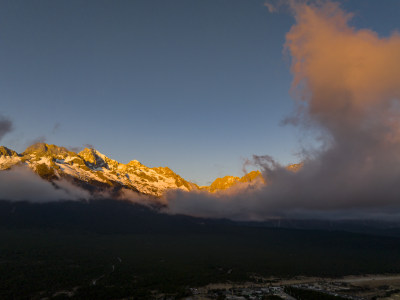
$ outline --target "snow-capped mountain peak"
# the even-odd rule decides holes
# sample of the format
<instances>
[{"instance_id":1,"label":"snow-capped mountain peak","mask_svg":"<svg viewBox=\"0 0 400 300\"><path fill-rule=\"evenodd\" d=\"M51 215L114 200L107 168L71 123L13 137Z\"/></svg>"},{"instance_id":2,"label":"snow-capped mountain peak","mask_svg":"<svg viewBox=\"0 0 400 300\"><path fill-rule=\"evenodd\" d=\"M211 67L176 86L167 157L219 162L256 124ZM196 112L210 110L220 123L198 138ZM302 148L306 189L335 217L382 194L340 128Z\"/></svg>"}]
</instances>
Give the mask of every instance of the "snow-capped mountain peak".
<instances>
[{"instance_id":1,"label":"snow-capped mountain peak","mask_svg":"<svg viewBox=\"0 0 400 300\"><path fill-rule=\"evenodd\" d=\"M199 186L186 180L167 167L148 167L136 160L124 164L112 159L92 148L86 148L78 153L71 151L64 147L42 143L37 143L28 147L24 152L20 154L6 147L0 147L0 170L6 170L18 165L25 165L46 180L53 181L64 179L89 190L94 193L100 191L117 192L124 188L140 193L158 197L162 195L168 189L180 189L185 191L200 190L214 192L230 188L240 183L266 183L260 171L250 172L242 177L226 176L222 178L218 178L209 186ZM301 168L300 164L287 167L296 171Z\"/></svg>"}]
</instances>

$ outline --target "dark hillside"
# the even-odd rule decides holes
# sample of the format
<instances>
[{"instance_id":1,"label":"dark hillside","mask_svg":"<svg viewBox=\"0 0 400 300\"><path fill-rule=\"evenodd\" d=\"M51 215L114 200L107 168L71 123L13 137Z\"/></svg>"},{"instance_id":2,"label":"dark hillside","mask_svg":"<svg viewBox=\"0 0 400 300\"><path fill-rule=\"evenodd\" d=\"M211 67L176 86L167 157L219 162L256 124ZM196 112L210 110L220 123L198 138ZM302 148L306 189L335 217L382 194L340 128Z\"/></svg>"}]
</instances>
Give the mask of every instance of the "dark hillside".
<instances>
[{"instance_id":1,"label":"dark hillside","mask_svg":"<svg viewBox=\"0 0 400 300\"><path fill-rule=\"evenodd\" d=\"M252 274L286 277L298 275L339 276L349 274L384 273L400 272L400 239L335 231L283 229L247 226L224 220L208 220L179 216L168 216L137 205L112 201L98 201L89 203L74 202L39 204L0 202L0 299L40 299L64 290L73 291L73 297L83 299L116 299L130 296L147 300L152 290L176 293L185 291L186 287L206 284L212 282L247 280Z\"/></svg>"}]
</instances>

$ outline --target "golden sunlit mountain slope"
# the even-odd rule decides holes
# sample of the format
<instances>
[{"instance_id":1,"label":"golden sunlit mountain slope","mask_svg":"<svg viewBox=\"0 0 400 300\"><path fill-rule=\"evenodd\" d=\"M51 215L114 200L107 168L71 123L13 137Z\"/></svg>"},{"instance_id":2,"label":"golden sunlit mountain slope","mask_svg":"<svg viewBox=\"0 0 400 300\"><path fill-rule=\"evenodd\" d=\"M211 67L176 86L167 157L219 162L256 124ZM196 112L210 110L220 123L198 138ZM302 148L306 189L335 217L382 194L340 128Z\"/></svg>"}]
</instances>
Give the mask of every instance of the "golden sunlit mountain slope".
<instances>
[{"instance_id":1,"label":"golden sunlit mountain slope","mask_svg":"<svg viewBox=\"0 0 400 300\"><path fill-rule=\"evenodd\" d=\"M167 190L174 189L180 189L185 191L204 190L211 192L228 189L240 183L259 182L266 183L260 171L253 171L241 177L227 176L217 179L209 186L200 186L186 180L167 167L150 168L142 164L138 160L133 160L126 164L111 159L92 148L86 148L78 154L63 147L41 143L37 143L30 146L21 154L5 147L0 147L0 170L6 170L15 166L24 165L28 167L44 179L51 181L66 179L80 186L93 191L100 190L117 191L124 188L143 194L159 197ZM296 171L301 165L290 165L288 169Z\"/></svg>"}]
</instances>

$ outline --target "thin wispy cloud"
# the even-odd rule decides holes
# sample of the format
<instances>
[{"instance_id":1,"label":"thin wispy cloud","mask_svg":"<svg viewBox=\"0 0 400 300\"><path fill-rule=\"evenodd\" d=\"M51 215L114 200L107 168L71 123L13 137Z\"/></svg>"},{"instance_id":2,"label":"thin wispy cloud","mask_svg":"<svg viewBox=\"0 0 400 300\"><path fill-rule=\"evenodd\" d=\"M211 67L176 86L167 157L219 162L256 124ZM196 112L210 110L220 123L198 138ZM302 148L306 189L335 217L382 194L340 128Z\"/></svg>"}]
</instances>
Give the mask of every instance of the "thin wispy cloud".
<instances>
[{"instance_id":1,"label":"thin wispy cloud","mask_svg":"<svg viewBox=\"0 0 400 300\"><path fill-rule=\"evenodd\" d=\"M12 131L13 127L13 125L12 121L8 118L2 115L0 115L0 140L8 133Z\"/></svg>"}]
</instances>

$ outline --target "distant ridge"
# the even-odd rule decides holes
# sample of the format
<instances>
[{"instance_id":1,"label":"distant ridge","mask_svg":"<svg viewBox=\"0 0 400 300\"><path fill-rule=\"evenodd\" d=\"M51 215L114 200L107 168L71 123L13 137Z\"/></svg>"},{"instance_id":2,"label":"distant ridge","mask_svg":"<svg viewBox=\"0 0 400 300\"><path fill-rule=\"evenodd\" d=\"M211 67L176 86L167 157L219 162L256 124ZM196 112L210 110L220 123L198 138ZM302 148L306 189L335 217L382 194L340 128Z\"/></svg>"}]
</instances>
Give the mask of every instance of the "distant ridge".
<instances>
[{"instance_id":1,"label":"distant ridge","mask_svg":"<svg viewBox=\"0 0 400 300\"><path fill-rule=\"evenodd\" d=\"M211 192L215 192L228 189L241 183L256 182L266 183L260 171L253 171L241 177L227 176L217 179L209 186L200 186L186 180L167 167L160 167L150 168L142 164L138 160L133 160L126 164L121 163L106 156L93 148L86 148L78 153L71 151L64 147L42 143L37 143L28 147L24 152L20 154L4 146L0 146L0 170L7 170L15 166L24 165L28 167L44 179L51 181L56 181L63 178L68 180L81 187L93 192L106 190L113 192L117 192L123 188L131 190L138 193L157 197L162 196L165 191L173 189L180 189L185 191L204 190ZM288 169L298 170L299 165L290 165Z\"/></svg>"}]
</instances>

